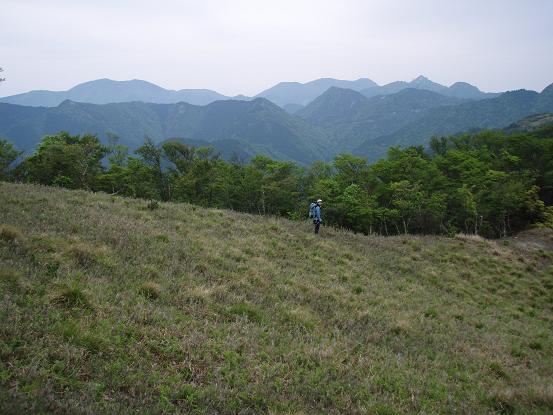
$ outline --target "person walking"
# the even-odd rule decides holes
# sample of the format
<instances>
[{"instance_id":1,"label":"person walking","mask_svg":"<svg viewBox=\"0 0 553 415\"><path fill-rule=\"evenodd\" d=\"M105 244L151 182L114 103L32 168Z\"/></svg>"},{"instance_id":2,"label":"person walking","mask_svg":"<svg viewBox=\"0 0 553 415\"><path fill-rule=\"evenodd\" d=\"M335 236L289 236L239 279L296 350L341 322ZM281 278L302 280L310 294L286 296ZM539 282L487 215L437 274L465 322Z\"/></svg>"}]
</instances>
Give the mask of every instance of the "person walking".
<instances>
[{"instance_id":1,"label":"person walking","mask_svg":"<svg viewBox=\"0 0 553 415\"><path fill-rule=\"evenodd\" d=\"M313 216L314 230L315 234L318 234L322 220L322 208L321 210L322 204L322 200L318 199L315 206L313 210Z\"/></svg>"}]
</instances>

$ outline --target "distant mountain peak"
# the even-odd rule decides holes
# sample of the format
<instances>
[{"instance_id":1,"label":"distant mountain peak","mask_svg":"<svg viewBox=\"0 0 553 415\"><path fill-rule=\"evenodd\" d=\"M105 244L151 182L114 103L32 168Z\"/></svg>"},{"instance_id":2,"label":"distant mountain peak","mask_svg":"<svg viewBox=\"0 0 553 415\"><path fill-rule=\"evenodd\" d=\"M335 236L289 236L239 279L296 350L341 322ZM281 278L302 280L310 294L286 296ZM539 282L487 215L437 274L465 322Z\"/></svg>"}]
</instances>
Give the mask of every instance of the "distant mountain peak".
<instances>
[{"instance_id":1,"label":"distant mountain peak","mask_svg":"<svg viewBox=\"0 0 553 415\"><path fill-rule=\"evenodd\" d=\"M283 107L289 104L304 105L308 104L332 87L344 88L356 91L360 91L367 88L377 86L375 82L367 78L360 78L354 81L331 78L320 78L305 83L291 82L282 82L268 89L263 91L257 95L268 99L280 106Z\"/></svg>"},{"instance_id":2,"label":"distant mountain peak","mask_svg":"<svg viewBox=\"0 0 553 415\"><path fill-rule=\"evenodd\" d=\"M423 75L419 75L419 76L410 82L409 83L410 86L412 86L424 89L428 89L433 91L437 91L442 90L447 88L447 87L432 81L424 76Z\"/></svg>"},{"instance_id":3,"label":"distant mountain peak","mask_svg":"<svg viewBox=\"0 0 553 415\"><path fill-rule=\"evenodd\" d=\"M547 86L547 87L543 89L541 93L547 95L553 95L553 83Z\"/></svg>"},{"instance_id":4,"label":"distant mountain peak","mask_svg":"<svg viewBox=\"0 0 553 415\"><path fill-rule=\"evenodd\" d=\"M431 81L428 78L422 75L419 75L419 76L412 80L411 82L413 83L417 83Z\"/></svg>"}]
</instances>

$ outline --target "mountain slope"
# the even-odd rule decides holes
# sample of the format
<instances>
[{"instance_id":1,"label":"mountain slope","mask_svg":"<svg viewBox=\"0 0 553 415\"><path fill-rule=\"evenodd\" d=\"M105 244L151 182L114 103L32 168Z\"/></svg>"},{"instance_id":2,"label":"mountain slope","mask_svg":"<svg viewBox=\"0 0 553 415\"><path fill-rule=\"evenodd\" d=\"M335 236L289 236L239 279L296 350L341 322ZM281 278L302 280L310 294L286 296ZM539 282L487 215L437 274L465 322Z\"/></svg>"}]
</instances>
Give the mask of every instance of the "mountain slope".
<instances>
[{"instance_id":1,"label":"mountain slope","mask_svg":"<svg viewBox=\"0 0 553 415\"><path fill-rule=\"evenodd\" d=\"M325 92L310 103L307 106L296 112L296 115L311 123L327 127L336 123L345 122L349 119L353 119L358 112L367 104L369 100L358 92L350 89L346 89L335 87L331 87Z\"/></svg>"},{"instance_id":2,"label":"mountain slope","mask_svg":"<svg viewBox=\"0 0 553 415\"><path fill-rule=\"evenodd\" d=\"M38 186L0 183L0 343L1 347L0 413L327 413L332 414L493 413L549 413L553 409L549 384L553 375L551 317L551 232L533 233L499 243L472 237L367 237L324 227L320 238L313 237L309 223L166 203L151 206L146 201Z\"/></svg>"},{"instance_id":3,"label":"mountain slope","mask_svg":"<svg viewBox=\"0 0 553 415\"><path fill-rule=\"evenodd\" d=\"M366 78L362 78L355 81L340 80L331 78L321 78L304 84L297 82L282 82L258 94L257 97L263 97L273 102L282 107L291 104L298 104L304 106L306 105L331 87L346 88L354 90L360 90L376 86L378 85L371 80Z\"/></svg>"},{"instance_id":4,"label":"mountain slope","mask_svg":"<svg viewBox=\"0 0 553 415\"><path fill-rule=\"evenodd\" d=\"M424 144L432 135L446 135L459 133L473 129L502 128L510 124L530 115L553 111L553 94L546 88L541 94L533 91L522 90L507 92L495 98L449 106L440 107L427 112L421 117L403 126L396 131L373 140L367 140L356 149L354 153L365 155L374 160L382 156L390 146L397 145L403 146Z\"/></svg>"},{"instance_id":5,"label":"mountain slope","mask_svg":"<svg viewBox=\"0 0 553 415\"><path fill-rule=\"evenodd\" d=\"M260 98L251 101L217 101L206 106L195 106L187 103L169 104L151 104L136 102L99 105L66 101L54 108L33 108L0 103L0 136L9 139L21 150L31 150L43 136L64 130L74 134L93 133L103 137L108 132L118 134L122 143L134 149L142 144L146 136L158 142L167 138L178 137L209 142L217 148L217 141L226 140L227 151L230 140L240 152L247 151L249 155L264 154L277 159L294 160L303 164L323 157L328 145L328 135L325 131L287 113L279 107L264 99Z\"/></svg>"},{"instance_id":6,"label":"mountain slope","mask_svg":"<svg viewBox=\"0 0 553 415\"><path fill-rule=\"evenodd\" d=\"M139 101L153 103L169 103L186 102L196 105L206 105L217 100L231 99L214 91L203 89L185 89L177 91L167 90L156 85L142 80L116 81L108 79L100 79L93 81L82 83L66 91L36 91L0 98L0 102L30 106L46 106L50 107L57 106L65 100L71 100L77 102L100 104Z\"/></svg>"},{"instance_id":7,"label":"mountain slope","mask_svg":"<svg viewBox=\"0 0 553 415\"><path fill-rule=\"evenodd\" d=\"M456 98L448 97L430 91L419 89L404 89L395 94L367 98L355 91L336 88L331 88L305 108L295 113L309 122L322 126L331 132L335 138L333 147L331 151L337 152L350 151L361 143L395 131L402 126L422 116L424 111L431 110L437 107L457 104L463 101Z\"/></svg>"},{"instance_id":8,"label":"mountain slope","mask_svg":"<svg viewBox=\"0 0 553 415\"><path fill-rule=\"evenodd\" d=\"M504 130L509 133L524 132L529 132L546 127L553 127L553 113L547 113L543 114L533 115L522 119L510 125L506 128Z\"/></svg>"}]
</instances>

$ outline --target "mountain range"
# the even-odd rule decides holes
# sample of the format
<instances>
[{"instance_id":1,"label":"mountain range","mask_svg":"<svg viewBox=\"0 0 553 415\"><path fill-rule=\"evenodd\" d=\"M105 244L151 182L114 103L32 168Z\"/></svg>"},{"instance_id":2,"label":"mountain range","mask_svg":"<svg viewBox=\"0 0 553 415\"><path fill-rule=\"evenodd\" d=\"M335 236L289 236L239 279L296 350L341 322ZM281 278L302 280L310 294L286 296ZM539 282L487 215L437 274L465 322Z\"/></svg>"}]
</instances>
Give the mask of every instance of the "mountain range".
<instances>
[{"instance_id":1,"label":"mountain range","mask_svg":"<svg viewBox=\"0 0 553 415\"><path fill-rule=\"evenodd\" d=\"M196 89L168 90L146 81L140 80L118 81L107 79L100 79L80 84L66 91L57 91L37 90L26 93L0 98L0 102L29 106L41 106L52 107L57 106L66 100L89 103L102 104L136 101L158 103L167 103L186 102L196 105L206 105L217 100L231 99L212 90L204 89Z\"/></svg>"},{"instance_id":2,"label":"mountain range","mask_svg":"<svg viewBox=\"0 0 553 415\"><path fill-rule=\"evenodd\" d=\"M80 84L66 91L57 91L37 90L15 95L0 98L0 102L29 106L45 106L50 107L57 106L66 100L97 104L139 101L153 103L172 103L185 102L195 105L205 105L218 100L248 100L253 98L242 95L230 97L208 89L191 89L171 90L165 89L152 83L141 80L118 81L107 79L100 79ZM360 92L367 97L392 94L408 88L428 90L452 97L477 99L488 98L497 95L482 92L476 87L463 82L458 82L449 87L438 84L420 75L411 82L399 81L380 86L370 79L364 78L353 81L325 78L318 79L307 83L291 82L282 82L257 94L254 98L265 98L280 106L292 114L304 107L331 87L345 88Z\"/></svg>"},{"instance_id":3,"label":"mountain range","mask_svg":"<svg viewBox=\"0 0 553 415\"><path fill-rule=\"evenodd\" d=\"M292 114L264 97L224 99L201 105L186 103L121 102L98 104L65 100L56 106L26 106L0 102L0 136L12 142L21 150L31 151L43 136L65 130L73 134L93 133L104 139L109 132L118 135L122 143L135 150L148 136L158 143L168 139L179 139L194 145L213 145L226 159L234 155L246 160L257 154L263 154L277 159L292 160L304 165L318 159L329 160L339 153L347 152L375 160L384 155L391 145L423 145L432 135L443 135L487 128L503 128L525 117L542 113L553 112L553 84L540 93L526 90L512 91L497 95L481 95L479 99L459 93L453 97L452 90L473 90L458 83L446 88L420 77L394 92L391 86L376 87L368 78L355 81L339 81L340 87L331 85L336 80L326 79L304 84L279 84L267 92L267 96L282 103L286 101L286 91L298 101L305 102L320 91L325 90L306 105L289 103L282 106L297 105L296 112ZM167 91L143 81L127 81L110 90L111 80L91 82L103 84L106 91L102 96L102 89L91 90L90 85L74 87L71 93L102 102L119 96L136 97L129 91L139 84L144 94L149 91L151 100ZM373 96L366 91L384 87L389 92ZM184 94L184 90L171 92Z\"/></svg>"}]
</instances>

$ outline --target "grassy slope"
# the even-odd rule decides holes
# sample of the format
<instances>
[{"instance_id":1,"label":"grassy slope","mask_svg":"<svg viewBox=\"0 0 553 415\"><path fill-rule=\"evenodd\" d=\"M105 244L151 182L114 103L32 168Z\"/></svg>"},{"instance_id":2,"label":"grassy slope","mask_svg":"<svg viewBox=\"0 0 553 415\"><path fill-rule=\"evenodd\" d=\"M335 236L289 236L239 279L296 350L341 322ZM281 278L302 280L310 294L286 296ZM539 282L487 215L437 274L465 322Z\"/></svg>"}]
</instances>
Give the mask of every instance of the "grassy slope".
<instances>
[{"instance_id":1,"label":"grassy slope","mask_svg":"<svg viewBox=\"0 0 553 415\"><path fill-rule=\"evenodd\" d=\"M499 410L518 413L549 413L553 408L553 294L553 253L515 239L508 245L479 240L429 237L367 237L325 228L317 239L306 224L175 204L160 204L156 210L147 209L148 202L45 187L0 183L0 413L18 413L48 411L82 413L178 412L183 413L487 413Z\"/></svg>"}]
</instances>

